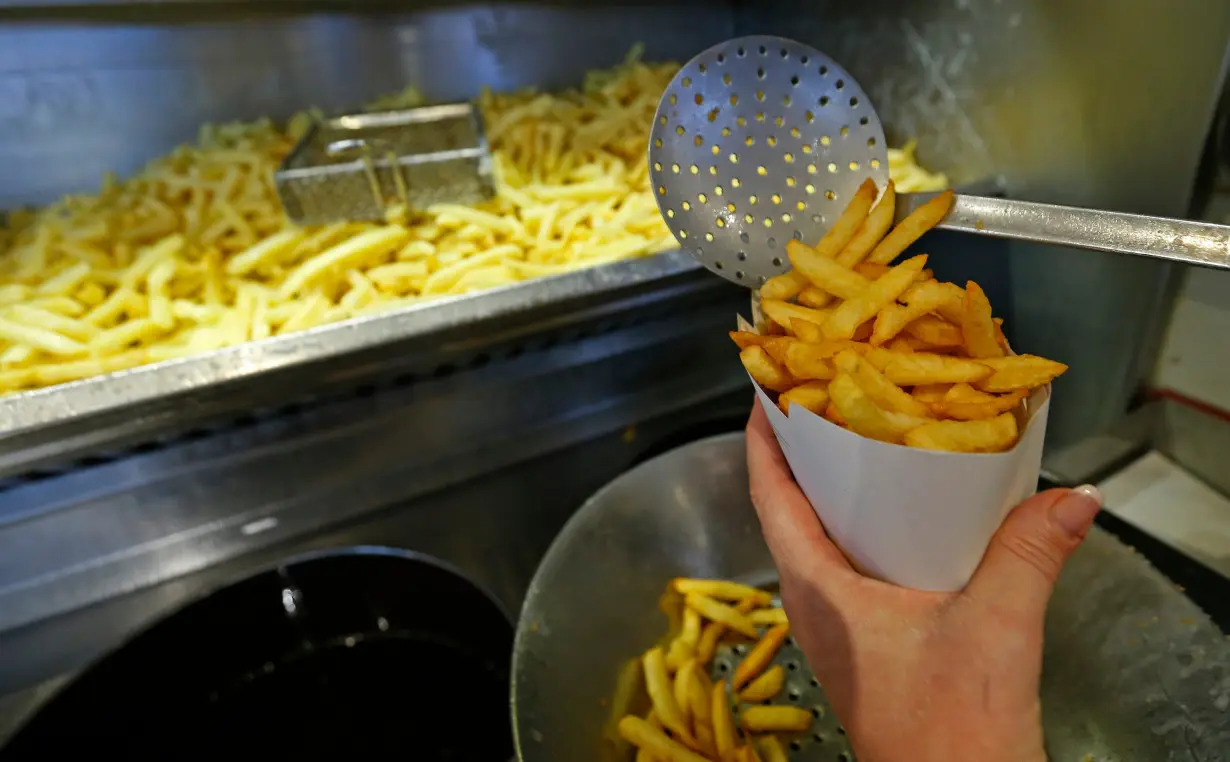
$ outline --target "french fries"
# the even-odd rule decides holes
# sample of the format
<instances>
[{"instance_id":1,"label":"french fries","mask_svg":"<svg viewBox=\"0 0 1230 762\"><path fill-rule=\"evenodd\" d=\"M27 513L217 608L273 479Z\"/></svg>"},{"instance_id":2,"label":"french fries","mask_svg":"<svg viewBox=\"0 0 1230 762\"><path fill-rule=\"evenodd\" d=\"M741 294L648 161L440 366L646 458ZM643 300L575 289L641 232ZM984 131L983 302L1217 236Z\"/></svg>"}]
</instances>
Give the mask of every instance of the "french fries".
<instances>
[{"instance_id":1,"label":"french fries","mask_svg":"<svg viewBox=\"0 0 1230 762\"><path fill-rule=\"evenodd\" d=\"M973 281L960 285L936 281L922 253L894 263L914 242L946 216L954 199L950 190L937 194L892 227L901 180L895 174L876 205L870 205L875 190L865 183L826 236L814 247L796 240L786 244L792 271L768 280L761 288L759 306L768 323L763 335L752 331L731 333L749 375L775 398L779 410L788 415L800 408L865 437L889 443L947 452L990 453L1011 450L1018 441L1030 392L1049 383L1066 371L1066 365L1038 356L1013 354L984 290ZM944 179L924 174L914 176L914 191ZM703 658L706 645L703 631L697 654ZM892 154L902 162L909 152Z\"/></svg>"},{"instance_id":2,"label":"french fries","mask_svg":"<svg viewBox=\"0 0 1230 762\"><path fill-rule=\"evenodd\" d=\"M810 726L813 718L810 711L794 706L753 706L746 706L741 713L740 719L742 728L752 733L805 732Z\"/></svg>"},{"instance_id":3,"label":"french fries","mask_svg":"<svg viewBox=\"0 0 1230 762\"><path fill-rule=\"evenodd\" d=\"M779 665L770 668L751 681L740 693L740 700L746 703L755 703L770 700L781 691L785 683L785 669Z\"/></svg>"},{"instance_id":4,"label":"french fries","mask_svg":"<svg viewBox=\"0 0 1230 762\"><path fill-rule=\"evenodd\" d=\"M673 640L678 643L694 625L688 624L688 611L700 611L700 650L711 632L717 643L732 623L760 623L750 634L734 630L756 640L728 678L711 683L706 664L699 656L683 663L670 679L661 647L651 648L632 664L644 665L642 670L623 669L617 683L618 708L607 726L609 736L617 736L635 746L637 762L779 762L786 759L785 748L774 733L799 733L809 730L813 719L812 711L795 706L765 705L785 689L787 672L783 665L771 663L789 636L790 624L783 609L774 606L772 596L764 590L725 580L681 578L670 581L663 601L684 597L683 629ZM647 694L651 708L642 718L632 711L642 704ZM644 691L638 698L642 674Z\"/></svg>"},{"instance_id":5,"label":"french fries","mask_svg":"<svg viewBox=\"0 0 1230 762\"><path fill-rule=\"evenodd\" d=\"M0 394L38 388L313 328L322 324L406 308L428 301L652 254L678 246L658 211L644 156L658 98L678 70L678 63L644 63L635 49L621 66L587 74L583 87L559 94L483 92L478 98L497 178L497 198L477 208L443 204L415 212L391 209L387 224L342 223L300 230L286 220L270 177L295 142L320 115L309 109L279 127L270 120L202 126L197 143L180 147L125 181L108 174L98 194L69 196L41 210L12 210L0 224ZM860 191L855 205L822 244L835 255L880 239L870 219L892 218L890 192L867 214L875 187ZM765 296L823 308L832 297L792 271L765 283ZM947 180L920 169L910 147L890 150L890 173L903 189L939 189ZM409 89L368 104L369 111L422 106L422 96Z\"/></svg>"}]
</instances>

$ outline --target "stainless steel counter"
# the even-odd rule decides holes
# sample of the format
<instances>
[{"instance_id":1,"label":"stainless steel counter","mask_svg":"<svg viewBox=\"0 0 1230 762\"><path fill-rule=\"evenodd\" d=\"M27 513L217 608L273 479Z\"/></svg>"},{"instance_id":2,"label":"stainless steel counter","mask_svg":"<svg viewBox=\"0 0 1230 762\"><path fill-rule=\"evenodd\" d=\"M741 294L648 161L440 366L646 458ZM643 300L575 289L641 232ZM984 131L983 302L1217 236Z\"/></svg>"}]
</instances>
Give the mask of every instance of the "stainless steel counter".
<instances>
[{"instance_id":1,"label":"stainless steel counter","mask_svg":"<svg viewBox=\"0 0 1230 762\"><path fill-rule=\"evenodd\" d=\"M297 552L359 544L382 544L414 549L448 560L488 588L514 613L543 552L563 522L590 493L640 458L682 436L740 426L751 403L744 374L737 364L715 365L687 346L701 339L684 331L668 341L593 358L594 346L564 345L556 350L582 360L568 373L577 384L571 392L538 377L463 391L414 390L415 407L375 396L325 406L299 421L269 421L244 432L209 437L108 464L89 480L80 474L30 485L48 494L73 492L73 506L62 500L46 503L54 512L4 524L0 541L23 554L4 566L0 608L6 613L0 644L0 738L71 675L145 625L186 602ZM607 385L633 375L645 380L638 393L609 395ZM458 425L431 433L441 416L455 416ZM494 376L513 375L507 366L492 366ZM676 382L656 383L653 379L672 371ZM75 564L59 552L82 552ZM499 429L482 426L484 421L510 424ZM524 358L531 365L543 360L535 353Z\"/></svg>"}]
</instances>

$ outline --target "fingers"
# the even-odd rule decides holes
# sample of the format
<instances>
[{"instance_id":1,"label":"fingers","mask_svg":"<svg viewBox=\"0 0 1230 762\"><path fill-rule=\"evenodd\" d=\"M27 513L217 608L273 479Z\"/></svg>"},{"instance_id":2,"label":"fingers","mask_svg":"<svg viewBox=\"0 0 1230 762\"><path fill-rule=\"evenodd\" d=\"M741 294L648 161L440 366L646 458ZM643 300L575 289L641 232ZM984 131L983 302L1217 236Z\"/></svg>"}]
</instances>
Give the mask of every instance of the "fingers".
<instances>
[{"instance_id":1,"label":"fingers","mask_svg":"<svg viewBox=\"0 0 1230 762\"><path fill-rule=\"evenodd\" d=\"M970 595L989 601L1010 599L1027 611L1034 611L1041 617L1063 565L1086 535L1101 505L1101 495L1093 486L1083 486L1074 490L1052 489L1034 496L1013 509L993 540L967 589Z\"/></svg>"},{"instance_id":2,"label":"fingers","mask_svg":"<svg viewBox=\"0 0 1230 762\"><path fill-rule=\"evenodd\" d=\"M746 429L746 442L751 498L760 520L763 534L781 574L799 573L819 583L818 577L830 578L834 573L854 573L848 562L828 537L810 504L794 480L765 412L757 398Z\"/></svg>"}]
</instances>

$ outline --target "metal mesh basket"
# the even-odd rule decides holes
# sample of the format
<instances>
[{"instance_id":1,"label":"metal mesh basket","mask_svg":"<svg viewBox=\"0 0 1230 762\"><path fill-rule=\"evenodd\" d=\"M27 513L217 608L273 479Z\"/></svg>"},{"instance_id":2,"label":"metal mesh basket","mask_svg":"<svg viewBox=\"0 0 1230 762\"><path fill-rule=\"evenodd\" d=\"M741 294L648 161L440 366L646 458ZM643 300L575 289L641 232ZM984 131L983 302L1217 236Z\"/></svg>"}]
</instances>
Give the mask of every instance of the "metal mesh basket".
<instances>
[{"instance_id":1,"label":"metal mesh basket","mask_svg":"<svg viewBox=\"0 0 1230 762\"><path fill-rule=\"evenodd\" d=\"M479 114L472 104L464 103L337 117L314 124L289 154L275 175L275 184L288 217L300 226L343 221L382 221L394 205L419 210L436 203L474 204L489 199L494 193L492 163Z\"/></svg>"}]
</instances>

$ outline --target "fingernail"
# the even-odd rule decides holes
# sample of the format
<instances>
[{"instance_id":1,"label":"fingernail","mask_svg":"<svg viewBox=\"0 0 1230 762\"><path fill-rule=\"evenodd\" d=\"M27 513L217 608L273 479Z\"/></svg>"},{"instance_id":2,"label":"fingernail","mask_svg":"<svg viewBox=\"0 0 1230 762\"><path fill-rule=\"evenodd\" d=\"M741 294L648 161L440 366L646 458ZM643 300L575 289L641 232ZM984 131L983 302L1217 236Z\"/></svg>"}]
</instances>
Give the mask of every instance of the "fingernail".
<instances>
[{"instance_id":1,"label":"fingernail","mask_svg":"<svg viewBox=\"0 0 1230 762\"><path fill-rule=\"evenodd\" d=\"M1102 504L1102 495L1094 485L1083 485L1074 489L1051 507L1054 521L1069 534L1083 539Z\"/></svg>"}]
</instances>

